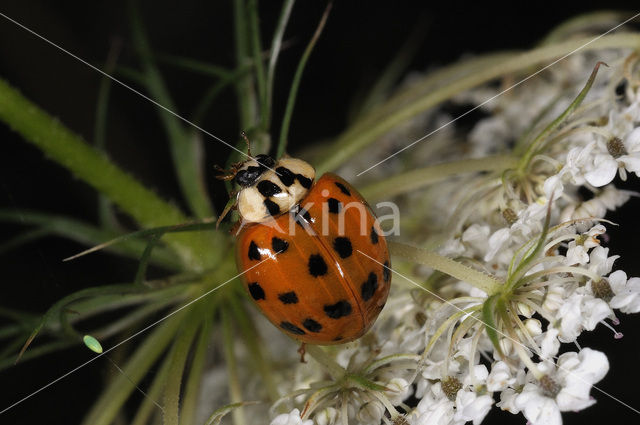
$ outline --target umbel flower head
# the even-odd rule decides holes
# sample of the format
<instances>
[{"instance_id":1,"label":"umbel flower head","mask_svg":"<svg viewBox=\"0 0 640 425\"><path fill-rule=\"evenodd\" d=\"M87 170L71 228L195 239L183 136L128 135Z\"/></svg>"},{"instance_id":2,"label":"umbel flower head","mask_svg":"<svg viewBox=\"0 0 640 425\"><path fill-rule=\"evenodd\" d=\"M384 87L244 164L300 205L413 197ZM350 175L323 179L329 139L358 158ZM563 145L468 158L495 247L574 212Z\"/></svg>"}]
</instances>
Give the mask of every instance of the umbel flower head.
<instances>
[{"instance_id":1,"label":"umbel flower head","mask_svg":"<svg viewBox=\"0 0 640 425\"><path fill-rule=\"evenodd\" d=\"M617 189L612 180L640 172L640 75L637 57L626 50L610 50L573 55L538 77L485 105L484 101L500 90L484 87L460 94L455 101L465 105L481 105L486 115L465 135L450 127L410 153L403 153L379 168L402 173L405 164L433 165L434 157L461 164L456 177L403 195L399 202L403 215L402 235L412 246L391 241L391 252L401 260L394 263L394 285L387 305L372 332L354 343L325 350L312 346L310 363L297 365L292 379L279 384L287 395L273 407L271 425L298 424L480 424L492 408L523 415L530 424L562 424L562 412L580 411L596 403L590 391L606 374L610 366L605 353L578 345L578 336L601 325L613 329L613 338L620 338L617 313L640 312L640 279L613 268L617 256L601 244L611 223L604 219L606 213L623 205L634 193ZM424 122L441 123L451 118L441 110L415 120L409 131L427 133ZM471 157L486 162L485 173L464 173ZM376 163L373 151L363 162ZM604 69L596 62L605 60L609 67ZM443 143L448 138L466 143ZM395 144L388 137L380 143Z\"/></svg>"}]
</instances>

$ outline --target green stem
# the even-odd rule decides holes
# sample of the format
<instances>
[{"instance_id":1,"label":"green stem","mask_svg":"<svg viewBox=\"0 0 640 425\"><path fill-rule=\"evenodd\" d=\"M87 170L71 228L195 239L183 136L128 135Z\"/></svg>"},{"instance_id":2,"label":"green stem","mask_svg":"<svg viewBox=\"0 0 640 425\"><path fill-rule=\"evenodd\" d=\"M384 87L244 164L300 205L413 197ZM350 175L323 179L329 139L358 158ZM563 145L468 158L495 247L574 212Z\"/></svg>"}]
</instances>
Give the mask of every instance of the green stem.
<instances>
[{"instance_id":1,"label":"green stem","mask_svg":"<svg viewBox=\"0 0 640 425\"><path fill-rule=\"evenodd\" d=\"M518 55L514 55L505 60L491 63L489 66L479 69L474 73L436 88L430 93L411 102L362 128L355 134L350 130L340 135L325 153L325 158L317 163L316 170L318 175L335 169L348 160L359 151L375 141L380 137L397 126L441 103L457 94L505 75L524 71L534 65L552 60L580 48L584 51L611 48L637 48L640 44L640 34L624 33L618 33L605 36L595 41L592 37L570 40L550 46L544 46Z\"/></svg>"},{"instance_id":2,"label":"green stem","mask_svg":"<svg viewBox=\"0 0 640 425\"><path fill-rule=\"evenodd\" d=\"M227 367L228 379L228 386L230 399L231 403L238 403L242 402L242 390L240 384L240 379L238 373L238 364L234 348L235 341L234 337L235 333L233 329L233 324L231 319L232 315L228 308L221 308L223 339L223 343L225 362ZM246 422L243 408L240 406L232 411L233 421L234 425L244 425Z\"/></svg>"},{"instance_id":3,"label":"green stem","mask_svg":"<svg viewBox=\"0 0 640 425\"><path fill-rule=\"evenodd\" d=\"M249 53L249 31L247 23L247 15L245 7L245 0L234 0L234 19L235 41L236 61L238 70L252 65L252 59ZM246 131L253 128L255 122L256 110L255 90L251 74L239 78L236 83L236 94L238 107L240 128Z\"/></svg>"},{"instance_id":4,"label":"green stem","mask_svg":"<svg viewBox=\"0 0 640 425\"><path fill-rule=\"evenodd\" d=\"M389 178L383 179L364 187L360 192L364 198L368 200L384 198L387 199L404 193L408 193L421 188L456 175L475 172L490 171L494 171L498 172L515 167L518 163L517 159L509 155L496 155L487 157L475 159L467 159L434 165L398 174Z\"/></svg>"},{"instance_id":5,"label":"green stem","mask_svg":"<svg viewBox=\"0 0 640 425\"><path fill-rule=\"evenodd\" d=\"M457 279L468 283L477 288L481 289L489 295L497 293L503 287L503 283L496 278L482 272L473 269L456 261L435 252L392 241L387 241L391 253L406 260L423 264Z\"/></svg>"},{"instance_id":6,"label":"green stem","mask_svg":"<svg viewBox=\"0 0 640 425\"><path fill-rule=\"evenodd\" d=\"M266 114L267 131L269 129L271 118L271 110L273 102L273 90L275 74L275 70L278 56L280 51L284 34L295 0L285 0L283 4L276 28L273 37L270 50L270 54L267 73L267 85L266 89L267 101L268 106L266 111L262 111Z\"/></svg>"},{"instance_id":7,"label":"green stem","mask_svg":"<svg viewBox=\"0 0 640 425\"><path fill-rule=\"evenodd\" d=\"M111 199L117 206L130 215L144 227L154 227L185 222L187 218L177 207L163 200L113 163L106 156L90 146L81 138L27 99L14 89L4 80L0 79L0 119L45 153L50 158ZM167 235L166 241L176 252L184 264L197 270L201 269L208 264L214 264L211 237L205 238L201 235L187 234Z\"/></svg>"},{"instance_id":8,"label":"green stem","mask_svg":"<svg viewBox=\"0 0 640 425\"><path fill-rule=\"evenodd\" d=\"M313 36L306 48L301 58L295 73L288 98L286 107L281 127L277 151L276 158L280 158L284 153L287 145L289 128L297 93L307 61L326 23L332 5L330 2L326 8Z\"/></svg>"},{"instance_id":9,"label":"green stem","mask_svg":"<svg viewBox=\"0 0 640 425\"><path fill-rule=\"evenodd\" d=\"M323 367L327 370L334 380L337 380L345 376L346 370L341 366L332 358L319 346L315 345L307 344L305 347L305 351L315 360Z\"/></svg>"}]
</instances>

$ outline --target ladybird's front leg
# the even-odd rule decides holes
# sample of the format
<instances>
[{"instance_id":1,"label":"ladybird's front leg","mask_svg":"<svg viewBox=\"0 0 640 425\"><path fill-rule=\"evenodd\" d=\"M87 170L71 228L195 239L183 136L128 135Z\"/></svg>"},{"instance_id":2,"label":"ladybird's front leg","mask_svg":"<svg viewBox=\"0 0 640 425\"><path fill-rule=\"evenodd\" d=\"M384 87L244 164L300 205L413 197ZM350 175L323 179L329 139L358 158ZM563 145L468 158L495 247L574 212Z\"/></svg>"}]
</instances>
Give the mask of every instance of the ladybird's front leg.
<instances>
[{"instance_id":1,"label":"ladybird's front leg","mask_svg":"<svg viewBox=\"0 0 640 425\"><path fill-rule=\"evenodd\" d=\"M302 342L299 349L297 351L300 355L300 362L303 363L307 363L305 359L306 349L306 343L304 342Z\"/></svg>"},{"instance_id":2,"label":"ladybird's front leg","mask_svg":"<svg viewBox=\"0 0 640 425\"><path fill-rule=\"evenodd\" d=\"M221 222L228 213L237 206L237 201L236 196L238 192L235 190L230 193L230 197L224 209L218 218L216 222L216 228L217 230Z\"/></svg>"}]
</instances>

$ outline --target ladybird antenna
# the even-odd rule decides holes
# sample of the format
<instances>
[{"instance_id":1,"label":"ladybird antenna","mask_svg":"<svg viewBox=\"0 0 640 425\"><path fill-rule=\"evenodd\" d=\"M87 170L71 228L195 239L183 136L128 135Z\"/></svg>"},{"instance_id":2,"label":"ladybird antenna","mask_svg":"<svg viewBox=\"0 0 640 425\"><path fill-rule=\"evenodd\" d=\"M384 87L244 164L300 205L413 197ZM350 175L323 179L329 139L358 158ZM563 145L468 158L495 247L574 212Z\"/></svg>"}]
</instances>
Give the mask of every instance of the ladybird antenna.
<instances>
[{"instance_id":1,"label":"ladybird antenna","mask_svg":"<svg viewBox=\"0 0 640 425\"><path fill-rule=\"evenodd\" d=\"M251 143L245 132L246 131L241 131L241 135L244 140L246 141L247 147L247 153L249 157L252 157L251 150Z\"/></svg>"}]
</instances>

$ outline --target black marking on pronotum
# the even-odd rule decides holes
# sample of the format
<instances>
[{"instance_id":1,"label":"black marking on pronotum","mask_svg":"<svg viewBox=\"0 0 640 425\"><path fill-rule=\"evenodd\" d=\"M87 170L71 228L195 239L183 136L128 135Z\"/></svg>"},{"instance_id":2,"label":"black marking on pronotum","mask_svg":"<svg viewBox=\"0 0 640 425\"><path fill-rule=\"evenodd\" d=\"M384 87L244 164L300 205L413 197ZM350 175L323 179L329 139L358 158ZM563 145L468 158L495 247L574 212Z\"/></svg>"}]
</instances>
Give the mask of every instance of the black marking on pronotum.
<instances>
[{"instance_id":1,"label":"black marking on pronotum","mask_svg":"<svg viewBox=\"0 0 640 425\"><path fill-rule=\"evenodd\" d=\"M285 240L276 237L272 237L272 247L275 253L281 253L285 252L288 248L289 247L289 243Z\"/></svg>"},{"instance_id":2,"label":"black marking on pronotum","mask_svg":"<svg viewBox=\"0 0 640 425\"><path fill-rule=\"evenodd\" d=\"M284 304L294 304L298 303L298 299L297 294L293 291L289 291L291 292L282 293L278 295L279 300Z\"/></svg>"},{"instance_id":3,"label":"black marking on pronotum","mask_svg":"<svg viewBox=\"0 0 640 425\"><path fill-rule=\"evenodd\" d=\"M261 195L267 198L282 192L280 187L276 184L268 180L262 180L256 186Z\"/></svg>"},{"instance_id":4,"label":"black marking on pronotum","mask_svg":"<svg viewBox=\"0 0 640 425\"><path fill-rule=\"evenodd\" d=\"M315 277L321 276L326 274L328 269L326 262L320 254L313 254L309 257L308 264L308 269L310 274Z\"/></svg>"},{"instance_id":5,"label":"black marking on pronotum","mask_svg":"<svg viewBox=\"0 0 640 425\"><path fill-rule=\"evenodd\" d=\"M259 261L261 258L260 251L259 253L258 247L254 241L251 241L249 246L248 253L248 257L250 260L254 260Z\"/></svg>"},{"instance_id":6,"label":"black marking on pronotum","mask_svg":"<svg viewBox=\"0 0 640 425\"><path fill-rule=\"evenodd\" d=\"M258 282L253 282L248 285L248 289L250 294L254 300L261 300L259 299L265 300L265 293L263 289L259 284Z\"/></svg>"},{"instance_id":7,"label":"black marking on pronotum","mask_svg":"<svg viewBox=\"0 0 640 425\"><path fill-rule=\"evenodd\" d=\"M370 272L367 280L361 284L361 294L363 301L367 301L373 297L378 286L378 281L377 276L374 272Z\"/></svg>"},{"instance_id":8,"label":"black marking on pronotum","mask_svg":"<svg viewBox=\"0 0 640 425\"><path fill-rule=\"evenodd\" d=\"M379 240L379 236L375 228L375 226L372 226L371 229L371 240L373 244L377 244Z\"/></svg>"},{"instance_id":9,"label":"black marking on pronotum","mask_svg":"<svg viewBox=\"0 0 640 425\"><path fill-rule=\"evenodd\" d=\"M329 212L332 213L336 214L340 212L342 206L340 201L334 198L329 198L327 201L329 209Z\"/></svg>"},{"instance_id":10,"label":"black marking on pronotum","mask_svg":"<svg viewBox=\"0 0 640 425\"><path fill-rule=\"evenodd\" d=\"M333 242L333 247L335 251L339 254L342 259L347 258L352 255L352 245L348 237L336 237Z\"/></svg>"},{"instance_id":11,"label":"black marking on pronotum","mask_svg":"<svg viewBox=\"0 0 640 425\"><path fill-rule=\"evenodd\" d=\"M385 261L383 269L383 277L384 281L388 283L390 280L391 276L390 263L388 259L387 261Z\"/></svg>"},{"instance_id":12,"label":"black marking on pronotum","mask_svg":"<svg viewBox=\"0 0 640 425\"><path fill-rule=\"evenodd\" d=\"M294 334L301 335L307 334L306 333L306 332L297 326L289 322L285 321L284 321L280 323L280 327Z\"/></svg>"},{"instance_id":13,"label":"black marking on pronotum","mask_svg":"<svg viewBox=\"0 0 640 425\"><path fill-rule=\"evenodd\" d=\"M304 320L302 324L308 331L316 333L321 331L322 327L322 325L316 321L310 318L308 318Z\"/></svg>"},{"instance_id":14,"label":"black marking on pronotum","mask_svg":"<svg viewBox=\"0 0 640 425\"><path fill-rule=\"evenodd\" d=\"M348 196L351 196L351 194L349 190L341 183L339 182L335 182L335 185L340 189L342 193Z\"/></svg>"},{"instance_id":15,"label":"black marking on pronotum","mask_svg":"<svg viewBox=\"0 0 640 425\"><path fill-rule=\"evenodd\" d=\"M352 309L351 304L345 300L341 300L334 304L330 305L325 305L324 310L328 317L334 319L338 319L347 316L351 313Z\"/></svg>"},{"instance_id":16,"label":"black marking on pronotum","mask_svg":"<svg viewBox=\"0 0 640 425\"><path fill-rule=\"evenodd\" d=\"M276 203L269 199L265 199L264 202L263 202L268 212L271 216L275 216L279 214L280 212L280 207Z\"/></svg>"},{"instance_id":17,"label":"black marking on pronotum","mask_svg":"<svg viewBox=\"0 0 640 425\"><path fill-rule=\"evenodd\" d=\"M277 174L280 180L286 187L288 187L292 185L296 176L292 171L285 167L279 167L275 169Z\"/></svg>"},{"instance_id":18,"label":"black marking on pronotum","mask_svg":"<svg viewBox=\"0 0 640 425\"><path fill-rule=\"evenodd\" d=\"M309 189L311 187L312 183L312 179L309 178L301 174L296 174L296 179L305 189Z\"/></svg>"}]
</instances>

